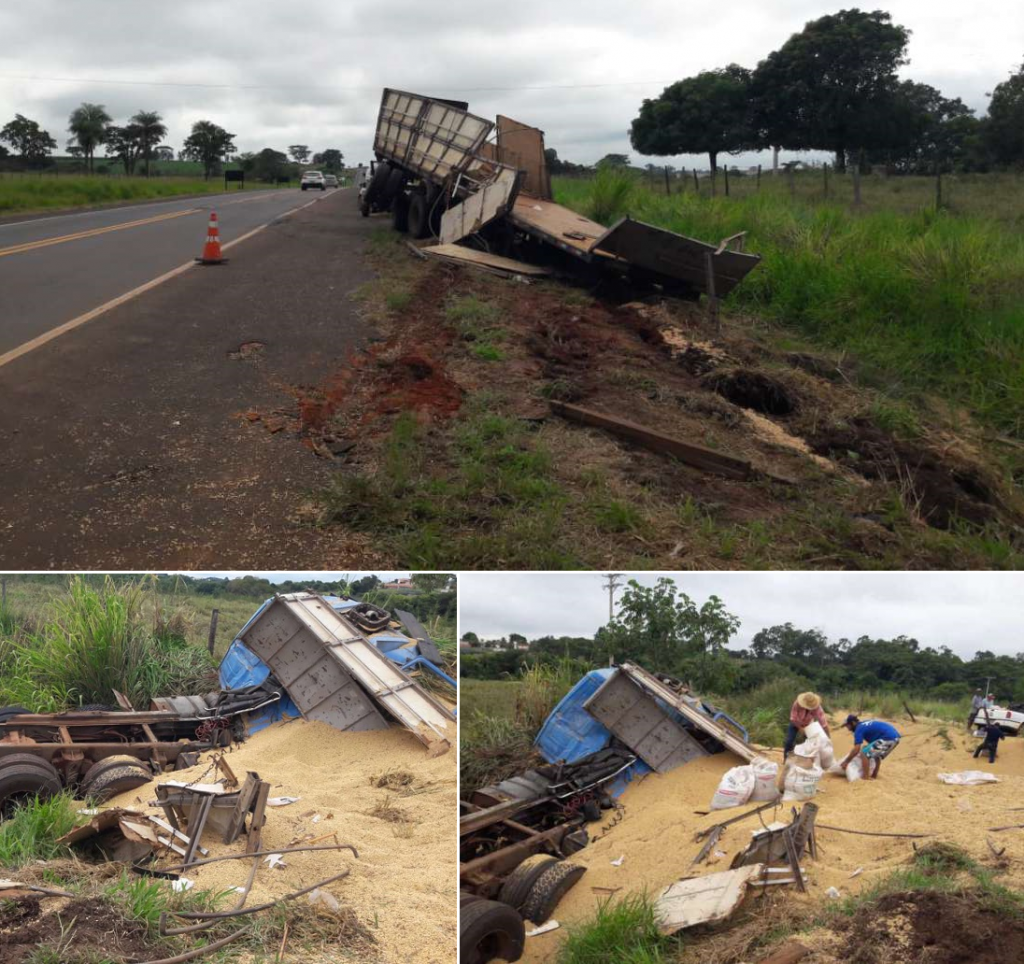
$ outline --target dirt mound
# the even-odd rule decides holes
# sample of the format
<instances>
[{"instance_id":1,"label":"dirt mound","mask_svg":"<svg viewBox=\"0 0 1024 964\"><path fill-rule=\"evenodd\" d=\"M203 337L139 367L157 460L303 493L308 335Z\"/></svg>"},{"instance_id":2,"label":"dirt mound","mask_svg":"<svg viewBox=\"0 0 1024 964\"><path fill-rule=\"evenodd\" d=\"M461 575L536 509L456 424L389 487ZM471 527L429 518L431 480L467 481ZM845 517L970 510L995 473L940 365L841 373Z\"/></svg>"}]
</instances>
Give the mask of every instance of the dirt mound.
<instances>
[{"instance_id":1,"label":"dirt mound","mask_svg":"<svg viewBox=\"0 0 1024 964\"><path fill-rule=\"evenodd\" d=\"M836 462L870 480L885 480L899 484L907 489L908 500L916 505L918 515L932 527L949 529L959 518L975 524L983 524L997 517L998 502L994 486L986 480L980 467L950 454L940 455L921 445L889 436L865 419L857 419L847 425L824 429L808 438L812 451Z\"/></svg>"},{"instance_id":2,"label":"dirt mound","mask_svg":"<svg viewBox=\"0 0 1024 964\"><path fill-rule=\"evenodd\" d=\"M111 907L102 899L94 898L72 901L63 906L59 914L51 913L41 916L40 901L34 898L22 898L15 901L5 901L0 927L0 959L6 964L18 964L29 959L39 947L62 948L61 960L67 964L82 961L114 958L148 960L166 956L166 945L148 939L146 924L126 921L111 911Z\"/></svg>"},{"instance_id":3,"label":"dirt mound","mask_svg":"<svg viewBox=\"0 0 1024 964\"><path fill-rule=\"evenodd\" d=\"M851 964L973 964L982 955L994 961L1024 961L1024 920L1007 916L982 905L976 896L933 892L909 892L886 895L844 924L849 933L845 941L843 958Z\"/></svg>"}]
</instances>

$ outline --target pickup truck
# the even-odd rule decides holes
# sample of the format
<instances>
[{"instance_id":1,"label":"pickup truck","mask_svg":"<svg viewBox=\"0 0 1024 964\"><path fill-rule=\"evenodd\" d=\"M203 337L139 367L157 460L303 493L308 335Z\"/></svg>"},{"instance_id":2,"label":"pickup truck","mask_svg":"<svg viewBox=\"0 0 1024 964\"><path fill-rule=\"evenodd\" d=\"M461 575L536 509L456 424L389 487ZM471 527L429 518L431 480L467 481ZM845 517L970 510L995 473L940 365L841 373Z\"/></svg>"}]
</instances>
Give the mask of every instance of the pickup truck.
<instances>
[{"instance_id":1,"label":"pickup truck","mask_svg":"<svg viewBox=\"0 0 1024 964\"><path fill-rule=\"evenodd\" d=\"M997 705L979 710L975 720L975 736L983 735L981 727L985 724L986 718L999 726L1007 736L1013 736L1019 734L1024 723L1024 714L1021 710L1022 704L1015 704L1010 707L1002 707Z\"/></svg>"}]
</instances>

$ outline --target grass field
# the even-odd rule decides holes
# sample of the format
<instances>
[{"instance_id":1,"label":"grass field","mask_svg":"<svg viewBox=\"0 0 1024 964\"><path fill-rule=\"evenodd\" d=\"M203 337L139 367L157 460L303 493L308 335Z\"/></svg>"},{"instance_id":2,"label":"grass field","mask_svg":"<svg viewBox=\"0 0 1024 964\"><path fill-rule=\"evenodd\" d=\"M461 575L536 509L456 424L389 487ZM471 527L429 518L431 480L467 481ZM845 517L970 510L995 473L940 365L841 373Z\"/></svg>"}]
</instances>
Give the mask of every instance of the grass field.
<instances>
[{"instance_id":1,"label":"grass field","mask_svg":"<svg viewBox=\"0 0 1024 964\"><path fill-rule=\"evenodd\" d=\"M906 396L937 395L954 410L964 406L1009 435L1024 436L1024 305L1024 198L1019 177L991 175L955 181L950 187L951 209L937 212L925 189L927 179L867 179L862 207L854 210L846 198L814 198L818 174L800 175L794 197L781 185L757 191L744 184L729 197L688 191L670 196L643 180L604 171L592 180L555 179L555 199L607 225L625 214L691 236L713 241L746 231L746 248L764 259L728 299L729 310L788 327L826 347L848 352L869 366L868 379L887 393Z\"/></svg>"},{"instance_id":2,"label":"grass field","mask_svg":"<svg viewBox=\"0 0 1024 964\"><path fill-rule=\"evenodd\" d=\"M99 175L66 175L0 174L0 214L27 213L52 209L61 209L129 201L144 201L184 195L218 193L226 190L223 177L211 178L208 182L201 177L115 177ZM276 186L253 181L245 184L245 190L270 190ZM289 185L281 185L280 189L289 189Z\"/></svg>"},{"instance_id":3,"label":"grass field","mask_svg":"<svg viewBox=\"0 0 1024 964\"><path fill-rule=\"evenodd\" d=\"M489 716L510 719L514 716L516 697L521 685L518 681L463 679L460 683L460 716L465 720L480 712Z\"/></svg>"}]
</instances>

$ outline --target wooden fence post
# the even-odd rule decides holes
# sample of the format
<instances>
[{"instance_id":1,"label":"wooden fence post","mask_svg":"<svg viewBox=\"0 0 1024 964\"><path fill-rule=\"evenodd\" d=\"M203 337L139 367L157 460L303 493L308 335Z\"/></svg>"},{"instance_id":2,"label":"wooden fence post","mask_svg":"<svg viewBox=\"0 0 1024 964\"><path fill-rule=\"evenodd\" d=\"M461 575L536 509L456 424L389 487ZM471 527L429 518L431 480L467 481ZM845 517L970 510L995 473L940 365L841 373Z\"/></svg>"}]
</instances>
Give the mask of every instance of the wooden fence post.
<instances>
[{"instance_id":1,"label":"wooden fence post","mask_svg":"<svg viewBox=\"0 0 1024 964\"><path fill-rule=\"evenodd\" d=\"M693 171L693 175L695 188L695 193L699 196L699 181L697 168L695 167Z\"/></svg>"},{"instance_id":2,"label":"wooden fence post","mask_svg":"<svg viewBox=\"0 0 1024 964\"><path fill-rule=\"evenodd\" d=\"M669 170L667 164L664 168L664 177L666 192L666 196L671 196L671 188Z\"/></svg>"},{"instance_id":3,"label":"wooden fence post","mask_svg":"<svg viewBox=\"0 0 1024 964\"><path fill-rule=\"evenodd\" d=\"M859 158L854 161L853 174L853 202L854 206L861 206L861 183L860 178L861 176Z\"/></svg>"},{"instance_id":4,"label":"wooden fence post","mask_svg":"<svg viewBox=\"0 0 1024 964\"><path fill-rule=\"evenodd\" d=\"M829 196L829 185L828 176L829 166L827 162L823 162L823 180L824 188L823 186L824 198L827 200Z\"/></svg>"},{"instance_id":5,"label":"wooden fence post","mask_svg":"<svg viewBox=\"0 0 1024 964\"><path fill-rule=\"evenodd\" d=\"M761 185L761 178L762 168L761 164L758 164L757 169L756 187L759 192Z\"/></svg>"},{"instance_id":6,"label":"wooden fence post","mask_svg":"<svg viewBox=\"0 0 1024 964\"><path fill-rule=\"evenodd\" d=\"M218 609L214 608L211 614L211 618L208 641L208 650L211 655L214 651L219 611Z\"/></svg>"},{"instance_id":7,"label":"wooden fence post","mask_svg":"<svg viewBox=\"0 0 1024 964\"><path fill-rule=\"evenodd\" d=\"M730 193L729 180L729 168L727 163L724 168L724 178L725 196L728 197Z\"/></svg>"},{"instance_id":8,"label":"wooden fence post","mask_svg":"<svg viewBox=\"0 0 1024 964\"><path fill-rule=\"evenodd\" d=\"M935 200L936 211L941 210L943 206L942 187L942 174L940 166L937 161L936 166L936 202Z\"/></svg>"}]
</instances>

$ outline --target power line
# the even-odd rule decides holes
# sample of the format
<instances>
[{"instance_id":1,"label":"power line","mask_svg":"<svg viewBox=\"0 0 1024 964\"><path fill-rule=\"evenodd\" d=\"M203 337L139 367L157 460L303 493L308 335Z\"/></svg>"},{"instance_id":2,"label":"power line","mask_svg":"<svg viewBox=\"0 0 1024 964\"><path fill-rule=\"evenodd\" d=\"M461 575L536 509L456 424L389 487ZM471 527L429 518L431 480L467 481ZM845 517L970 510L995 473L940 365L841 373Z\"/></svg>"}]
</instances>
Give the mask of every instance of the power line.
<instances>
[{"instance_id":1,"label":"power line","mask_svg":"<svg viewBox=\"0 0 1024 964\"><path fill-rule=\"evenodd\" d=\"M213 84L209 83L82 78L0 73L0 79L120 86L140 86L221 90L332 90L346 92L381 91L385 85L358 85L354 86L313 84L292 85L284 84ZM617 88L650 85L667 85L674 81L656 80L639 80L610 83L456 87L437 87L432 84L424 85L438 92L462 93L532 91Z\"/></svg>"}]
</instances>

